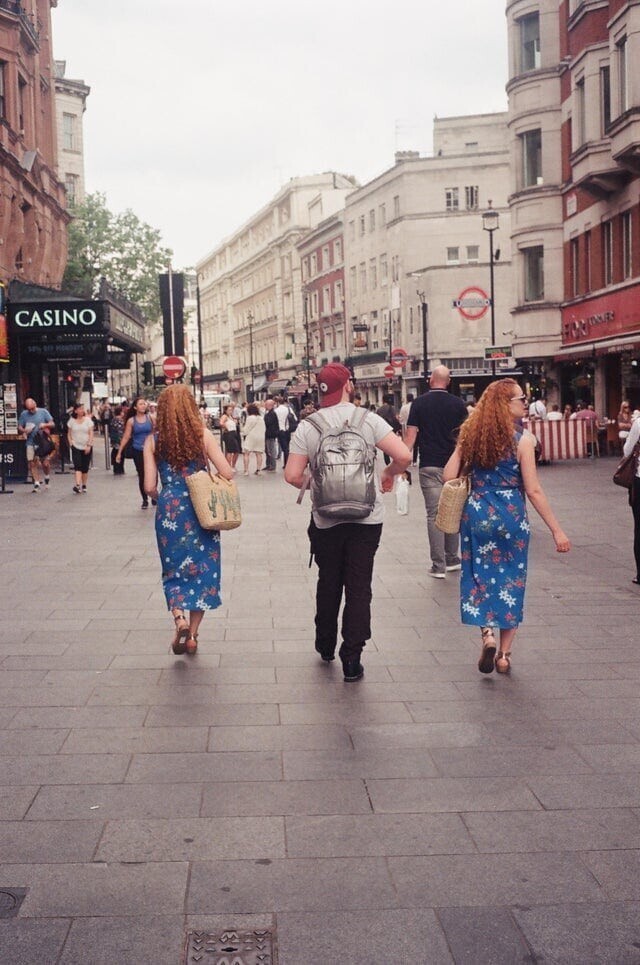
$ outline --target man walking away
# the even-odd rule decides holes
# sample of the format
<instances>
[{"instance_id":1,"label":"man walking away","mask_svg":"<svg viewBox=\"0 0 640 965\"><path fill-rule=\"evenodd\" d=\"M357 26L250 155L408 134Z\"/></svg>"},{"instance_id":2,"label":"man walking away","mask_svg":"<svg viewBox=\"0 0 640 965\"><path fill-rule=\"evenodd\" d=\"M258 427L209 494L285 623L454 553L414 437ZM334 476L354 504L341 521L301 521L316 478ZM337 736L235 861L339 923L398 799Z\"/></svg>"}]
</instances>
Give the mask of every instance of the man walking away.
<instances>
[{"instance_id":1,"label":"man walking away","mask_svg":"<svg viewBox=\"0 0 640 965\"><path fill-rule=\"evenodd\" d=\"M407 427L410 410L415 397L412 393L408 393L406 402L402 405L398 414L398 421L400 422L403 441L406 440ZM413 445L412 456L412 464L416 465L417 459L417 443Z\"/></svg>"},{"instance_id":2,"label":"man walking away","mask_svg":"<svg viewBox=\"0 0 640 965\"><path fill-rule=\"evenodd\" d=\"M265 410L264 415L265 431L266 472L276 472L276 467L279 427L273 399L267 399L265 402Z\"/></svg>"},{"instance_id":3,"label":"man walking away","mask_svg":"<svg viewBox=\"0 0 640 965\"><path fill-rule=\"evenodd\" d=\"M280 397L275 410L278 422L278 439L283 458L283 467L286 467L289 454L289 450L292 431L292 417L291 408L284 398Z\"/></svg>"},{"instance_id":4,"label":"man walking away","mask_svg":"<svg viewBox=\"0 0 640 965\"><path fill-rule=\"evenodd\" d=\"M360 655L370 635L371 588L374 558L381 536L384 508L375 476L376 447L392 459L380 476L381 492L390 492L396 475L402 474L412 460L406 446L383 419L352 404L354 390L349 369L333 362L322 368L317 379L321 410L301 422L291 442L291 453L285 469L285 480L297 488L304 488L309 481L306 470L311 467L312 519L308 530L313 554L319 569L316 595L315 648L325 662L333 661L338 637L338 617L343 595L342 642L339 653L346 682L356 681L364 675ZM339 518L341 512L353 514ZM325 449L325 441L333 440Z\"/></svg>"},{"instance_id":5,"label":"man walking away","mask_svg":"<svg viewBox=\"0 0 640 965\"><path fill-rule=\"evenodd\" d=\"M383 404L377 410L377 414L385 420L396 434L401 435L402 428L397 416L394 405L394 398L392 394L383 395ZM384 457L385 464L388 465L390 461L388 456L385 452Z\"/></svg>"},{"instance_id":6,"label":"man walking away","mask_svg":"<svg viewBox=\"0 0 640 965\"><path fill-rule=\"evenodd\" d=\"M421 395L413 402L409 416L405 440L407 446L411 451L417 438L419 450L419 478L426 509L428 534L432 566L428 575L438 579L444 579L447 571L461 570L458 534L444 534L434 525L443 481L443 469L454 450L456 442L456 431L467 416L467 408L461 399L449 393L450 375L448 368L440 365L435 367L429 381L430 391Z\"/></svg>"},{"instance_id":7,"label":"man walking away","mask_svg":"<svg viewBox=\"0 0 640 965\"><path fill-rule=\"evenodd\" d=\"M25 409L21 412L18 422L18 432L26 442L26 454L29 471L33 480L33 492L40 492L41 485L40 466L44 472L44 484L48 487L50 479L50 463L48 457L43 457L41 462L36 451L39 430L52 430L56 427L53 418L47 409L38 407L34 399L28 397L25 401Z\"/></svg>"}]
</instances>

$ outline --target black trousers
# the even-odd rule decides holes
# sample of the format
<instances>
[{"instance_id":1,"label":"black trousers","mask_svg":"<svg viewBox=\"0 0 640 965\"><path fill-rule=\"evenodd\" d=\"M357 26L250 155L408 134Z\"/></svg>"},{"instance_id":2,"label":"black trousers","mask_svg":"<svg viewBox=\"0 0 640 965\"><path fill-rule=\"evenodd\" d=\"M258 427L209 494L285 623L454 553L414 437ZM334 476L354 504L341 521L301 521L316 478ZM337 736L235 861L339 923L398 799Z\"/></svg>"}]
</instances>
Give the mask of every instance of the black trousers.
<instances>
[{"instance_id":1,"label":"black trousers","mask_svg":"<svg viewBox=\"0 0 640 965\"><path fill-rule=\"evenodd\" d=\"M316 595L316 648L326 655L333 655L337 646L338 616L344 592L344 608L342 618L342 644L338 655L344 662L358 659L371 633L370 621L372 592L371 588L374 558L381 538L382 524L342 523L327 529L319 529L312 520L308 531L312 549L319 571Z\"/></svg>"},{"instance_id":2,"label":"black trousers","mask_svg":"<svg viewBox=\"0 0 640 965\"><path fill-rule=\"evenodd\" d=\"M148 502L148 498L144 489L144 458L142 450L133 449L133 460L137 472L139 488L143 502Z\"/></svg>"},{"instance_id":3,"label":"black trousers","mask_svg":"<svg viewBox=\"0 0 640 965\"><path fill-rule=\"evenodd\" d=\"M278 439L283 458L283 466L285 466L288 459L289 453L291 433L288 431L278 431Z\"/></svg>"},{"instance_id":4,"label":"black trousers","mask_svg":"<svg viewBox=\"0 0 640 965\"><path fill-rule=\"evenodd\" d=\"M636 568L636 578L640 580L640 479L636 476L634 479L632 488L630 494L630 502L633 514L634 522L634 541L633 546Z\"/></svg>"}]
</instances>

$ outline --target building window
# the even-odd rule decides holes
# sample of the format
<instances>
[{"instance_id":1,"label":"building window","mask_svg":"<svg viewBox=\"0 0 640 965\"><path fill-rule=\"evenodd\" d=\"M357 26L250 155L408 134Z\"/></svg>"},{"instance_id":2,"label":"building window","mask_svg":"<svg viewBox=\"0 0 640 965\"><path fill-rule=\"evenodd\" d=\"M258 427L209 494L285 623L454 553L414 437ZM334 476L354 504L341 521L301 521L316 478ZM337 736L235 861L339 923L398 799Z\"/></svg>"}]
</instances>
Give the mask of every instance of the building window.
<instances>
[{"instance_id":1,"label":"building window","mask_svg":"<svg viewBox=\"0 0 640 965\"><path fill-rule=\"evenodd\" d=\"M602 224L602 243L603 265L603 277L605 285L610 285L613 280L613 225L612 221L607 221Z\"/></svg>"},{"instance_id":2,"label":"building window","mask_svg":"<svg viewBox=\"0 0 640 965\"><path fill-rule=\"evenodd\" d=\"M459 264L459 247L447 247L447 264Z\"/></svg>"},{"instance_id":3,"label":"building window","mask_svg":"<svg viewBox=\"0 0 640 965\"><path fill-rule=\"evenodd\" d=\"M395 195L393 199L393 215L394 219L399 218L400 216L400 199L399 195Z\"/></svg>"},{"instance_id":4,"label":"building window","mask_svg":"<svg viewBox=\"0 0 640 965\"><path fill-rule=\"evenodd\" d=\"M69 151L76 151L76 116L68 113L63 113L63 149Z\"/></svg>"},{"instance_id":5,"label":"building window","mask_svg":"<svg viewBox=\"0 0 640 965\"><path fill-rule=\"evenodd\" d=\"M579 240L576 238L571 240L570 245L571 297L577 297L580 293L579 250Z\"/></svg>"},{"instance_id":6,"label":"building window","mask_svg":"<svg viewBox=\"0 0 640 965\"><path fill-rule=\"evenodd\" d=\"M543 184L542 173L541 130L536 129L520 135L522 151L522 179L524 188Z\"/></svg>"},{"instance_id":7,"label":"building window","mask_svg":"<svg viewBox=\"0 0 640 965\"><path fill-rule=\"evenodd\" d=\"M375 290L377 287L377 258L371 258L369 262L369 274L370 286L371 290Z\"/></svg>"},{"instance_id":8,"label":"building window","mask_svg":"<svg viewBox=\"0 0 640 965\"><path fill-rule=\"evenodd\" d=\"M479 260L479 245L471 245L466 247L466 259L468 263L477 263Z\"/></svg>"},{"instance_id":9,"label":"building window","mask_svg":"<svg viewBox=\"0 0 640 965\"><path fill-rule=\"evenodd\" d=\"M331 300L331 290L329 286L323 287L322 299L323 315L331 315L332 311Z\"/></svg>"},{"instance_id":10,"label":"building window","mask_svg":"<svg viewBox=\"0 0 640 965\"><path fill-rule=\"evenodd\" d=\"M369 230L374 232L376 225L376 216L375 209L371 209L369 213Z\"/></svg>"},{"instance_id":11,"label":"building window","mask_svg":"<svg viewBox=\"0 0 640 965\"><path fill-rule=\"evenodd\" d=\"M317 260L317 255L315 252L311 254L310 261L310 273L311 277L315 277L317 273L318 269Z\"/></svg>"},{"instance_id":12,"label":"building window","mask_svg":"<svg viewBox=\"0 0 640 965\"><path fill-rule=\"evenodd\" d=\"M625 211L621 217L622 241L622 264L623 278L630 278L632 275L632 223L630 211Z\"/></svg>"},{"instance_id":13,"label":"building window","mask_svg":"<svg viewBox=\"0 0 640 965\"><path fill-rule=\"evenodd\" d=\"M584 277L585 291L589 293L592 289L591 260L591 231L586 231L584 237Z\"/></svg>"},{"instance_id":14,"label":"building window","mask_svg":"<svg viewBox=\"0 0 640 965\"><path fill-rule=\"evenodd\" d=\"M334 286L334 304L336 312L342 311L344 298L343 293L343 284L341 280L337 280Z\"/></svg>"},{"instance_id":15,"label":"building window","mask_svg":"<svg viewBox=\"0 0 640 965\"><path fill-rule=\"evenodd\" d=\"M540 68L541 63L540 56L540 32L539 13L536 12L523 17L519 20L520 34L520 72L524 72Z\"/></svg>"},{"instance_id":16,"label":"building window","mask_svg":"<svg viewBox=\"0 0 640 965\"><path fill-rule=\"evenodd\" d=\"M600 98L601 102L602 136L606 135L611 122L611 104L610 81L610 67L607 65L600 68Z\"/></svg>"},{"instance_id":17,"label":"building window","mask_svg":"<svg viewBox=\"0 0 640 965\"><path fill-rule=\"evenodd\" d=\"M342 246L342 240L337 238L334 242L334 262L341 262L343 257Z\"/></svg>"},{"instance_id":18,"label":"building window","mask_svg":"<svg viewBox=\"0 0 640 965\"><path fill-rule=\"evenodd\" d=\"M574 150L586 143L586 113L585 90L585 83L584 76L577 81L575 91L575 120L572 126L572 131L575 138L575 141L573 146Z\"/></svg>"},{"instance_id":19,"label":"building window","mask_svg":"<svg viewBox=\"0 0 640 965\"><path fill-rule=\"evenodd\" d=\"M412 335L414 334L414 314L413 305L409 305L409 334Z\"/></svg>"},{"instance_id":20,"label":"building window","mask_svg":"<svg viewBox=\"0 0 640 965\"><path fill-rule=\"evenodd\" d=\"M619 114L623 113L629 108L628 97L628 74L627 51L627 39L625 35L616 44L619 93Z\"/></svg>"},{"instance_id":21,"label":"building window","mask_svg":"<svg viewBox=\"0 0 640 965\"><path fill-rule=\"evenodd\" d=\"M398 255L394 255L392 258L392 282L396 282L399 280L400 268L400 260Z\"/></svg>"},{"instance_id":22,"label":"building window","mask_svg":"<svg viewBox=\"0 0 640 965\"><path fill-rule=\"evenodd\" d=\"M350 269L350 273L349 278L351 295L357 294L357 288L356 267L351 265Z\"/></svg>"},{"instance_id":23,"label":"building window","mask_svg":"<svg viewBox=\"0 0 640 965\"><path fill-rule=\"evenodd\" d=\"M360 289L361 295L367 291L367 284L366 265L365 261L360 264Z\"/></svg>"},{"instance_id":24,"label":"building window","mask_svg":"<svg viewBox=\"0 0 640 965\"><path fill-rule=\"evenodd\" d=\"M69 206L75 205L78 200L78 190L77 192L79 178L76 174L66 173L64 180L67 197L67 202Z\"/></svg>"},{"instance_id":25,"label":"building window","mask_svg":"<svg viewBox=\"0 0 640 965\"><path fill-rule=\"evenodd\" d=\"M380 226L384 226L386 223L386 206L384 203L379 206L379 222Z\"/></svg>"},{"instance_id":26,"label":"building window","mask_svg":"<svg viewBox=\"0 0 640 965\"><path fill-rule=\"evenodd\" d=\"M465 186L465 194L466 210L477 210L479 205L479 189L477 185L475 186Z\"/></svg>"},{"instance_id":27,"label":"building window","mask_svg":"<svg viewBox=\"0 0 640 965\"><path fill-rule=\"evenodd\" d=\"M355 240L355 220L353 220L349 222L349 234L351 241Z\"/></svg>"},{"instance_id":28,"label":"building window","mask_svg":"<svg viewBox=\"0 0 640 965\"><path fill-rule=\"evenodd\" d=\"M380 281L381 285L386 285L388 281L388 269L387 254L380 254Z\"/></svg>"},{"instance_id":29,"label":"building window","mask_svg":"<svg viewBox=\"0 0 640 965\"><path fill-rule=\"evenodd\" d=\"M541 301L544 297L544 250L543 246L536 246L523 250L524 266L524 298L525 302Z\"/></svg>"},{"instance_id":30,"label":"building window","mask_svg":"<svg viewBox=\"0 0 640 965\"><path fill-rule=\"evenodd\" d=\"M24 132L25 126L25 106L27 82L23 78L22 76L18 76L18 125L20 132Z\"/></svg>"},{"instance_id":31,"label":"building window","mask_svg":"<svg viewBox=\"0 0 640 965\"><path fill-rule=\"evenodd\" d=\"M5 73L6 63L0 60L0 119L6 119L6 106L5 83Z\"/></svg>"},{"instance_id":32,"label":"building window","mask_svg":"<svg viewBox=\"0 0 640 965\"><path fill-rule=\"evenodd\" d=\"M322 250L322 270L326 270L331 265L330 256L330 249L328 245L325 245Z\"/></svg>"},{"instance_id":33,"label":"building window","mask_svg":"<svg viewBox=\"0 0 640 965\"><path fill-rule=\"evenodd\" d=\"M365 234L366 226L365 220L365 216L364 214L359 216L359 233L361 237Z\"/></svg>"},{"instance_id":34,"label":"building window","mask_svg":"<svg viewBox=\"0 0 640 965\"><path fill-rule=\"evenodd\" d=\"M447 211L457 211L459 208L459 189L455 186L450 188L445 188L445 203Z\"/></svg>"}]
</instances>

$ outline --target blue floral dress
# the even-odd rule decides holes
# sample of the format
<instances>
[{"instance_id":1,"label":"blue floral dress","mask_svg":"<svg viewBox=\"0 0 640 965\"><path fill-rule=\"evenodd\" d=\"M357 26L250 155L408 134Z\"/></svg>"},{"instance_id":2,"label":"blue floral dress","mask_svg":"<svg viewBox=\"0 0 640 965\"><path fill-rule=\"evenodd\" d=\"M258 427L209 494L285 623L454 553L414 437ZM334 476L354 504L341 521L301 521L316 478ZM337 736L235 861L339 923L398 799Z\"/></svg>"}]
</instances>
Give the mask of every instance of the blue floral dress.
<instances>
[{"instance_id":1,"label":"blue floral dress","mask_svg":"<svg viewBox=\"0 0 640 965\"><path fill-rule=\"evenodd\" d=\"M182 608L189 610L213 610L222 604L219 593L221 568L220 547L220 535L218 531L205 531L200 527L190 499L185 477L203 468L204 459L196 459L178 471L163 460L158 461L158 469L162 485L158 500L155 522L156 535L162 567L163 587L169 609Z\"/></svg>"},{"instance_id":2,"label":"blue floral dress","mask_svg":"<svg viewBox=\"0 0 640 965\"><path fill-rule=\"evenodd\" d=\"M464 624L510 629L517 627L522 621L527 571L527 560L530 531L520 468L515 453L499 462L494 469L472 468L472 490L463 513L461 525L461 619ZM519 442L521 434L517 433L514 441Z\"/></svg>"}]
</instances>

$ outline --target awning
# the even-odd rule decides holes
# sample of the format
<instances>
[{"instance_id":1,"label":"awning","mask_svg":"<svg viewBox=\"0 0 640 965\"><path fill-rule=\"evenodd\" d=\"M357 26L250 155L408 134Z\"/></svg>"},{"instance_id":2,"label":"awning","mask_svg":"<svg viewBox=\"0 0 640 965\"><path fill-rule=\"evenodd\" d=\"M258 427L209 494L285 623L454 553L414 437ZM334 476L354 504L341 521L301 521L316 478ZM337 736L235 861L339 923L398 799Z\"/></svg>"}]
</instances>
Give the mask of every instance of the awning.
<instances>
[{"instance_id":1,"label":"awning","mask_svg":"<svg viewBox=\"0 0 640 965\"><path fill-rule=\"evenodd\" d=\"M289 379L277 379L268 383L268 393L271 395L278 394L288 387L291 380Z\"/></svg>"},{"instance_id":2,"label":"awning","mask_svg":"<svg viewBox=\"0 0 640 965\"><path fill-rule=\"evenodd\" d=\"M640 349L640 332L634 335L615 337L569 346L554 357L554 361L562 361L568 359L593 358L595 354L599 356L616 353L620 351Z\"/></svg>"}]
</instances>

